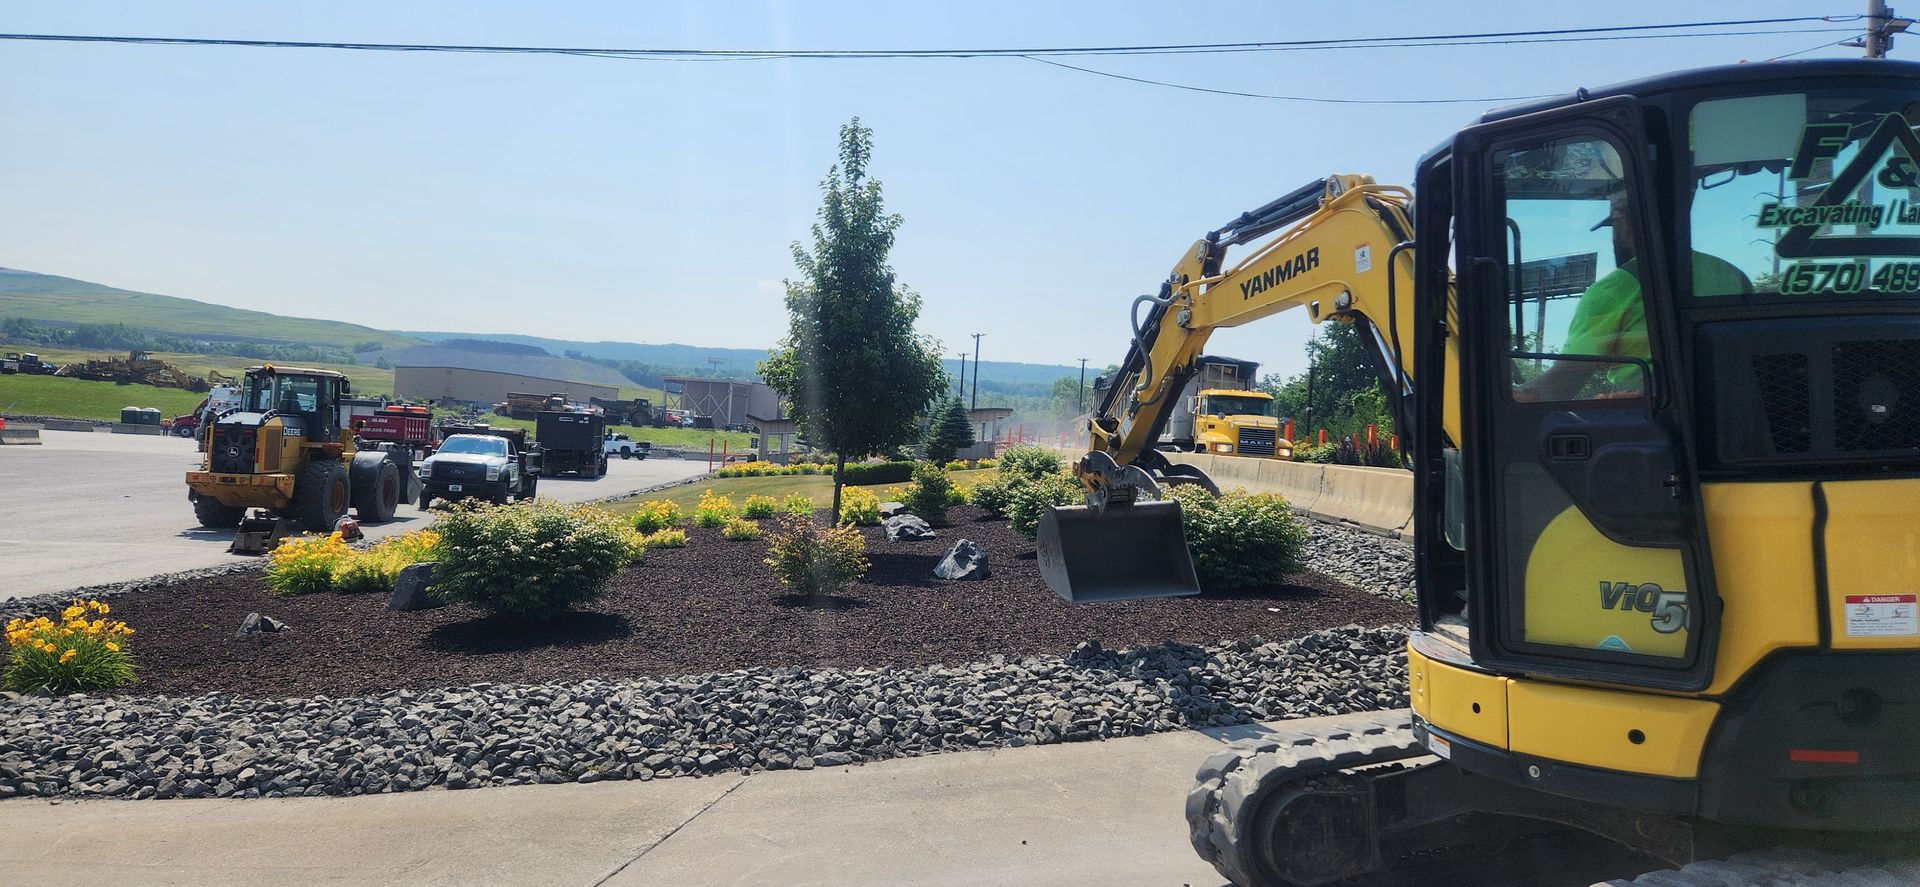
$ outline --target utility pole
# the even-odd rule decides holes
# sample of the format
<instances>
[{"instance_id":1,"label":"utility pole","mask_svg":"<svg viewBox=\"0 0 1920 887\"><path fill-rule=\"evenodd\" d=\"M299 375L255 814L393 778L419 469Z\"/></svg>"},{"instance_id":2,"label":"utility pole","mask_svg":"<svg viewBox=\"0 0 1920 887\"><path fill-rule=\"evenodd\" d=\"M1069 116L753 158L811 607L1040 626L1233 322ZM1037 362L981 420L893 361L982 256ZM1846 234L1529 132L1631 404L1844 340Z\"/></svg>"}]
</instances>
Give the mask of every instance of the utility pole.
<instances>
[{"instance_id":1,"label":"utility pole","mask_svg":"<svg viewBox=\"0 0 1920 887\"><path fill-rule=\"evenodd\" d=\"M986 334L982 333L971 334L975 340L974 359L974 376L971 400L970 410L977 409L977 397L978 381L980 373L979 364L979 355L980 339Z\"/></svg>"},{"instance_id":2,"label":"utility pole","mask_svg":"<svg viewBox=\"0 0 1920 887\"><path fill-rule=\"evenodd\" d=\"M960 368L960 372L956 394L956 399L964 398L966 391L966 374L967 352L960 352L958 355Z\"/></svg>"},{"instance_id":3,"label":"utility pole","mask_svg":"<svg viewBox=\"0 0 1920 887\"><path fill-rule=\"evenodd\" d=\"M1081 413L1087 412L1087 359L1081 357L1081 395Z\"/></svg>"},{"instance_id":4,"label":"utility pole","mask_svg":"<svg viewBox=\"0 0 1920 887\"><path fill-rule=\"evenodd\" d=\"M1884 58L1892 45L1894 34L1905 32L1912 23L1910 19L1899 18L1896 12L1888 7L1885 0L1868 0L1865 30L1859 42L1850 41L1844 45L1864 48L1866 58Z\"/></svg>"}]
</instances>

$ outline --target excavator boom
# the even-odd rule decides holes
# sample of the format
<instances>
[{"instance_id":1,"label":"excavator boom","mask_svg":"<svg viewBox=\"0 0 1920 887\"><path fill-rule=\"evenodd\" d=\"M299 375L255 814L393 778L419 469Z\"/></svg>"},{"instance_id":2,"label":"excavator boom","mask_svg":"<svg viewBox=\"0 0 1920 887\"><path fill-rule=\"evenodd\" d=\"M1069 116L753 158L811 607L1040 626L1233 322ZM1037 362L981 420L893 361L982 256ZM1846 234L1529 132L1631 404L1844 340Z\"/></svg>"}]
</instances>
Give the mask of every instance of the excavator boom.
<instances>
[{"instance_id":1,"label":"excavator boom","mask_svg":"<svg viewBox=\"0 0 1920 887\"><path fill-rule=\"evenodd\" d=\"M1195 484L1219 492L1211 479L1193 466L1172 463L1154 447L1212 332L1302 307L1314 322L1357 323L1375 333L1377 370L1396 405L1410 392L1411 355L1403 346L1401 330L1412 326L1411 192L1357 174L1320 179L1240 216L1197 240L1155 294L1134 299L1130 350L1087 423L1088 452L1072 466L1087 494L1087 505L1051 509L1042 519L1038 543L1043 574L1057 595L1074 602L1188 595L1200 591L1185 542L1182 509L1163 494L1170 485ZM1225 268L1226 252L1238 246L1251 249L1238 263Z\"/></svg>"}]
</instances>

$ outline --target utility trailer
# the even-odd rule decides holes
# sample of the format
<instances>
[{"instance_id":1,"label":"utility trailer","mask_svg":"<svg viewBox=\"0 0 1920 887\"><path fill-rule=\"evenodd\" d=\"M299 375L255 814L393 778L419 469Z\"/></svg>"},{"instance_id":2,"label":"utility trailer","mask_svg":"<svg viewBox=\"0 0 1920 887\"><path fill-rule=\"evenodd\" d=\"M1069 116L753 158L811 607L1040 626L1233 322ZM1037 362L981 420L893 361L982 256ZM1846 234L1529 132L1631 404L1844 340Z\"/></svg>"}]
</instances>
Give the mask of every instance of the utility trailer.
<instances>
[{"instance_id":1,"label":"utility trailer","mask_svg":"<svg viewBox=\"0 0 1920 887\"><path fill-rule=\"evenodd\" d=\"M549 475L572 472L582 477L597 478L606 474L607 460L603 446L605 435L606 420L603 414L587 412L544 410L537 414L535 436L543 452L544 472Z\"/></svg>"}]
</instances>

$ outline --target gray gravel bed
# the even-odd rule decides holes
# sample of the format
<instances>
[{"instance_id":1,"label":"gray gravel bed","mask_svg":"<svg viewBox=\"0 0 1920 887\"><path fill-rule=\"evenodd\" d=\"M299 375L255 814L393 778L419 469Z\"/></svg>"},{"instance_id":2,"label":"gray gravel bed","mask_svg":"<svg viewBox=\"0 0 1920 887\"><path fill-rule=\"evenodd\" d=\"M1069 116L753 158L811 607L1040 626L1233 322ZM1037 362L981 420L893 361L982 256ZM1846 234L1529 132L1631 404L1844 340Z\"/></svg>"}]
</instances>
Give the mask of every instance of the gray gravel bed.
<instances>
[{"instance_id":1,"label":"gray gravel bed","mask_svg":"<svg viewBox=\"0 0 1920 887\"><path fill-rule=\"evenodd\" d=\"M863 669L759 668L704 676L531 685L487 685L362 697L262 700L218 694L178 698L0 694L0 796L85 796L138 798L354 795L423 789L677 777L762 770L809 769L954 750L1077 741L1405 706L1404 630L1348 627L1279 642L1240 641L1205 647L1171 644L1114 653L1086 643L1066 657L1004 658L958 667Z\"/></svg>"},{"instance_id":2,"label":"gray gravel bed","mask_svg":"<svg viewBox=\"0 0 1920 887\"><path fill-rule=\"evenodd\" d=\"M1414 598L1414 569L1413 548L1409 542L1344 526L1308 519L1306 523L1312 534L1305 551L1306 566L1310 570L1379 596L1404 602L1412 602Z\"/></svg>"}]
</instances>

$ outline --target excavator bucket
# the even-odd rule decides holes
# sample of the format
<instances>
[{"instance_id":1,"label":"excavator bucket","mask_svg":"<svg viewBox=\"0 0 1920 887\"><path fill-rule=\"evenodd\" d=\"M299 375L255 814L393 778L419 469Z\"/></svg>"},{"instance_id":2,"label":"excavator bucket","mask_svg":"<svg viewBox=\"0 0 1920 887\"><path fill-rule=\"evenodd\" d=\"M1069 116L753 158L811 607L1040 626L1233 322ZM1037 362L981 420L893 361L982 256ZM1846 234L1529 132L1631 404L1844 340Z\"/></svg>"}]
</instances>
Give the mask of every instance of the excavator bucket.
<instances>
[{"instance_id":1,"label":"excavator bucket","mask_svg":"<svg viewBox=\"0 0 1920 887\"><path fill-rule=\"evenodd\" d=\"M1078 603L1192 595L1200 591L1185 537L1182 512L1177 501L1148 501L1096 511L1086 506L1053 507L1042 517L1037 536L1037 560L1046 582L1064 601Z\"/></svg>"},{"instance_id":2,"label":"excavator bucket","mask_svg":"<svg viewBox=\"0 0 1920 887\"><path fill-rule=\"evenodd\" d=\"M264 510L254 510L237 527L229 548L229 553L245 555L264 555L276 548L285 537L292 533L292 520L274 517Z\"/></svg>"}]
</instances>

